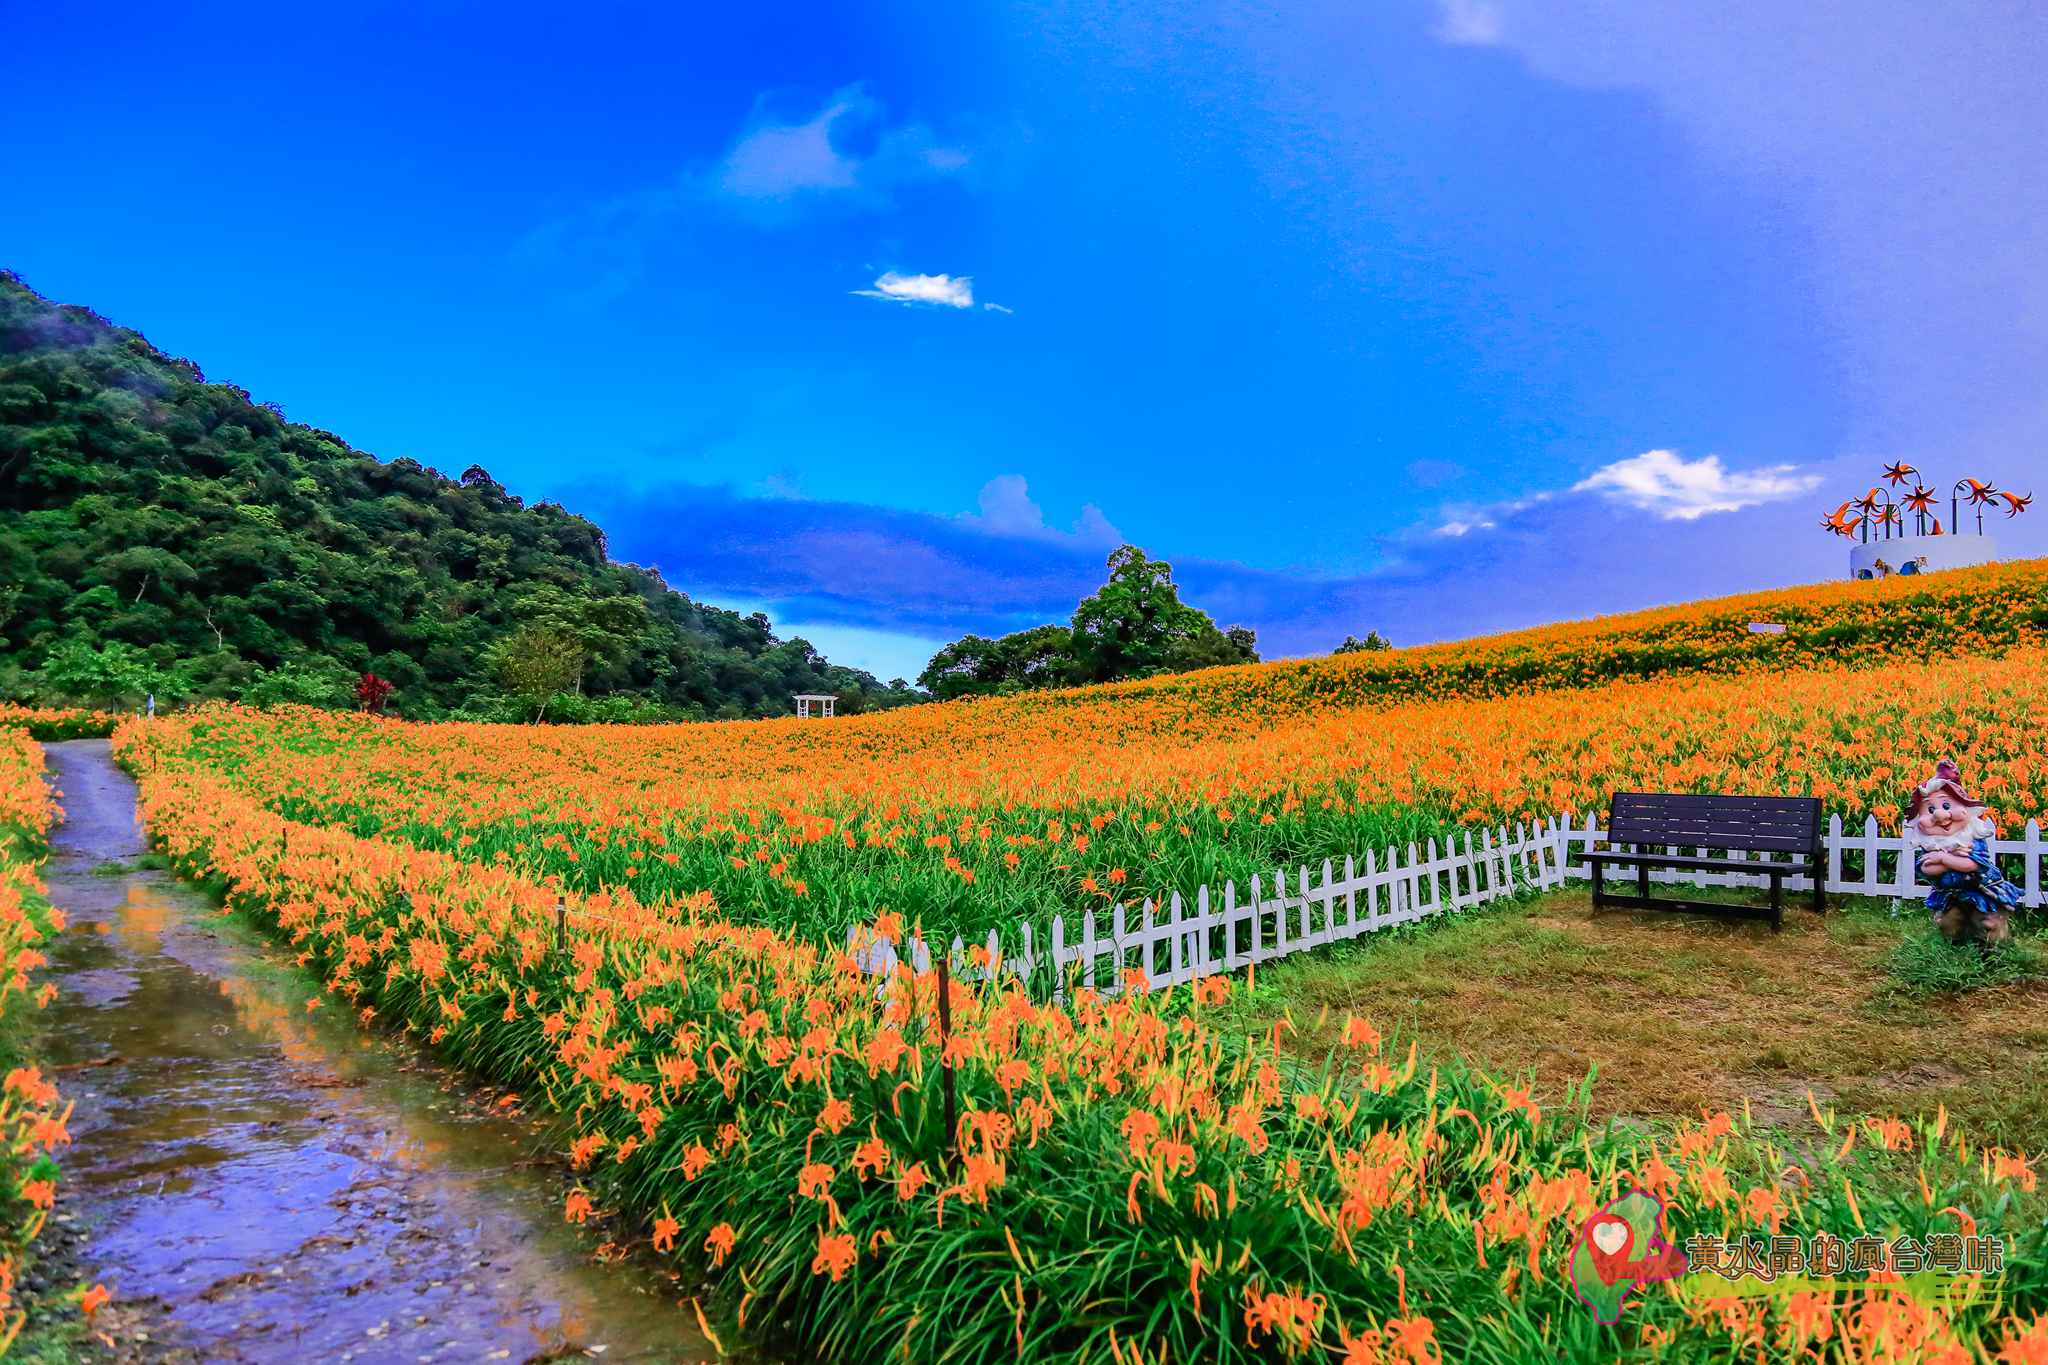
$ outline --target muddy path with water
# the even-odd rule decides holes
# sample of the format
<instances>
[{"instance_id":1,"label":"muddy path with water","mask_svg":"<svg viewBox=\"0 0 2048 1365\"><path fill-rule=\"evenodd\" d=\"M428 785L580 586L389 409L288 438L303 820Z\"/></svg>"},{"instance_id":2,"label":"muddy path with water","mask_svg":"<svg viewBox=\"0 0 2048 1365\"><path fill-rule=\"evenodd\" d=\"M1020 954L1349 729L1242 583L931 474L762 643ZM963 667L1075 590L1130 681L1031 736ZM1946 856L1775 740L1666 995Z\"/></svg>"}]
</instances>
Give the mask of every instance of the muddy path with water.
<instances>
[{"instance_id":1,"label":"muddy path with water","mask_svg":"<svg viewBox=\"0 0 2048 1365\"><path fill-rule=\"evenodd\" d=\"M138 865L147 848L134 816L134 784L110 762L105 740L45 745L66 818L54 832L45 879L71 924L50 949L59 996L48 1009L44 1061L76 1108L42 1275L105 1283L116 1299L98 1315L89 1353L125 1361L695 1361L714 1357L677 1285L646 1263L594 1264L593 1239L562 1224L563 1181L533 1127L399 1041L365 1037L329 1003L309 1014L312 985L282 956L170 873Z\"/></svg>"}]
</instances>

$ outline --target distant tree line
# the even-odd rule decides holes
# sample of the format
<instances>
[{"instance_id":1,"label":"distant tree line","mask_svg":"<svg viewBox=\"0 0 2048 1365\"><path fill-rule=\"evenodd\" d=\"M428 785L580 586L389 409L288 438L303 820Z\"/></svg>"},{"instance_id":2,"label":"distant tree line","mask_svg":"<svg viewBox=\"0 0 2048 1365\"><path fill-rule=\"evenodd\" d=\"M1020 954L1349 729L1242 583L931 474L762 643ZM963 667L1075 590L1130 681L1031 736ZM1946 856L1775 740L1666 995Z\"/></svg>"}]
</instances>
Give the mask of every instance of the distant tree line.
<instances>
[{"instance_id":1,"label":"distant tree line","mask_svg":"<svg viewBox=\"0 0 2048 1365\"><path fill-rule=\"evenodd\" d=\"M971 634L940 649L920 675L917 683L939 699L1101 683L1233 664L1258 662L1255 631L1239 625L1220 630L1207 614L1181 601L1168 562L1150 559L1141 548L1126 544L1109 555L1107 581L1077 607L1068 625L1046 624L992 639Z\"/></svg>"},{"instance_id":2,"label":"distant tree line","mask_svg":"<svg viewBox=\"0 0 2048 1365\"><path fill-rule=\"evenodd\" d=\"M768 620L693 601L646 568L610 561L599 527L548 502L526 505L475 464L453 480L406 458L380 462L330 433L299 424L82 308L55 305L0 271L0 699L133 705L152 692L162 703L211 697L338 706L358 704L366 675L389 684L386 709L405 716L578 721L787 715L792 692L836 692L842 714L920 701L911 685L829 663L804 639L777 639Z\"/></svg>"}]
</instances>

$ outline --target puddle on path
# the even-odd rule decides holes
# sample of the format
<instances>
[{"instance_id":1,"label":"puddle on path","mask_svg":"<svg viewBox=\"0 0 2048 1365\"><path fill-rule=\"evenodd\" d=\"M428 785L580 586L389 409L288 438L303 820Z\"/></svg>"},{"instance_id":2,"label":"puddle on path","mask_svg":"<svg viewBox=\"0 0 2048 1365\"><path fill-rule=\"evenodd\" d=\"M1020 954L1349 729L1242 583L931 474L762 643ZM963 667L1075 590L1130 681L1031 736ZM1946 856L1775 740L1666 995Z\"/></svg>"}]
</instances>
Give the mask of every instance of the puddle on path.
<instances>
[{"instance_id":1,"label":"puddle on path","mask_svg":"<svg viewBox=\"0 0 2048 1365\"><path fill-rule=\"evenodd\" d=\"M45 876L72 926L54 945L46 1061L76 1105L60 1203L78 1275L106 1283L117 1299L102 1315L120 1359L239 1361L705 1360L714 1356L675 1286L648 1264L594 1265L588 1242L561 1222L562 1182L539 1159L533 1129L473 1101L456 1081L403 1043L365 1037L328 1004L307 1013L308 987L282 959L169 874L133 866L145 846L133 816L133 784L108 761L104 740L46 745L66 811Z\"/></svg>"}]
</instances>

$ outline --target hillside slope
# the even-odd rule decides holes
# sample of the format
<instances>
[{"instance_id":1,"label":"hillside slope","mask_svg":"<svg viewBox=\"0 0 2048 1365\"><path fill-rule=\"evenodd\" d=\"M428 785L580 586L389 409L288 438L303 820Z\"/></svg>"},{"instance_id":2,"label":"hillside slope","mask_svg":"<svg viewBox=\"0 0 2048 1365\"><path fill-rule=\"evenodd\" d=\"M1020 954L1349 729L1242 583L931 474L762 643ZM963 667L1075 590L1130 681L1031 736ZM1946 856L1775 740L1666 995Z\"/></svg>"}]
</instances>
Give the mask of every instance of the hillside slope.
<instances>
[{"instance_id":1,"label":"hillside slope","mask_svg":"<svg viewBox=\"0 0 2048 1365\"><path fill-rule=\"evenodd\" d=\"M655 571L609 561L601 529L551 503L523 504L475 464L454 480L405 458L381 462L332 434L300 424L83 308L57 305L0 271L0 699L133 701L145 689L169 699L217 696L344 703L353 677L370 670L396 684L393 706L405 715L506 714L489 660L493 647L528 622L573 635L589 654L581 695L611 701L593 715L754 716L786 713L793 691L839 692L846 713L902 703L915 694L826 661L801 640L776 640L766 620L695 602L666 586Z\"/></svg>"},{"instance_id":2,"label":"hillside slope","mask_svg":"<svg viewBox=\"0 0 2048 1365\"><path fill-rule=\"evenodd\" d=\"M1164 701L1206 712L1269 716L1340 707L1511 694L1689 674L1733 674L1835 664L1857 666L1897 660L2000 656L2016 648L2048 644L2048 559L2027 559L1911 577L1805 585L1688 602L1425 646L1263 663L1008 698L1016 706L1086 707ZM1753 625L1780 626L1782 631L1757 631Z\"/></svg>"}]
</instances>

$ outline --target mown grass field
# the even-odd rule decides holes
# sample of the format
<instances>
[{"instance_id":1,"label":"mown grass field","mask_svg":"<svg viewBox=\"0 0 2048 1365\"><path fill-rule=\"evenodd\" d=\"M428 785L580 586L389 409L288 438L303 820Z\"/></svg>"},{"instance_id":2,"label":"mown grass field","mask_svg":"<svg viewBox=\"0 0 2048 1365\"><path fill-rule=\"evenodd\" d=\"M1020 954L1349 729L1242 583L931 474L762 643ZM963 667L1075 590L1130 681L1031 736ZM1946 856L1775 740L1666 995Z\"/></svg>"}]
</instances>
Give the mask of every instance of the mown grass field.
<instances>
[{"instance_id":1,"label":"mown grass field","mask_svg":"<svg viewBox=\"0 0 2048 1365\"><path fill-rule=\"evenodd\" d=\"M2038 978L1959 994L1925 994L1887 969L1899 944L1932 937L1918 905L1852 901L1823 916L1791 913L1780 936L1757 925L1691 916L1592 910L1588 893L1576 889L1261 968L1249 1022L1268 1023L1283 1011L1304 1024L1288 1045L1309 1056L1329 1047L1346 1012L1370 1017L1399 1038L1419 1040L1427 1057L1472 1059L1498 1072L1528 1075L1548 1103L1597 1072L1589 1112L1602 1117L1664 1122L1747 1106L1760 1127L1798 1127L1809 1114L1809 1098L1853 1112L1930 1116L1944 1109L1989 1139L2032 1149L2048 1134L2048 982ZM2040 962L2039 939L2028 933L2023 948Z\"/></svg>"}]
</instances>

